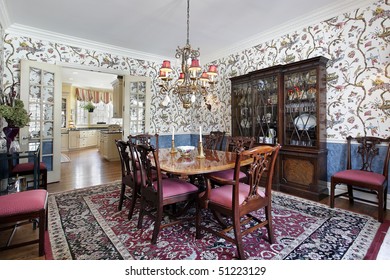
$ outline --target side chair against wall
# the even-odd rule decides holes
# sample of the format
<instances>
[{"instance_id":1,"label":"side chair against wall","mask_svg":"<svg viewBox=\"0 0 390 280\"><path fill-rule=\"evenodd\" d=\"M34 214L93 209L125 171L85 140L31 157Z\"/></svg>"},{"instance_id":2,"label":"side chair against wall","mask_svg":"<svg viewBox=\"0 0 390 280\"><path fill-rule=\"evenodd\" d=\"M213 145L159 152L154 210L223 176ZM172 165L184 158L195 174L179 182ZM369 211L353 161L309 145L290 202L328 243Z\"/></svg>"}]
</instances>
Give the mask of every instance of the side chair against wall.
<instances>
[{"instance_id":1,"label":"side chair against wall","mask_svg":"<svg viewBox=\"0 0 390 280\"><path fill-rule=\"evenodd\" d=\"M211 188L211 184L209 179L206 180L206 191L200 195L199 202L199 206L196 217L196 238L201 238L201 231L206 230L235 244L238 252L238 258L245 259L243 243L243 236L261 227L267 228L269 242L273 244L274 240L272 226L271 203L271 190L275 164L278 153L280 149L280 145L273 146L263 145L239 152L237 154L235 165L234 180L226 180L224 184L217 188ZM202 225L201 218L202 209L209 210L213 212L221 214L220 217L226 217L227 221L232 221L232 225L223 229L216 222L216 225ZM239 182L239 173L242 166L242 160L248 157L252 157L254 162L249 165L249 173L248 183ZM264 220L254 216L250 213L264 208L265 216ZM232 229L234 233L233 237L228 234ZM242 229L243 224L247 228Z\"/></svg>"},{"instance_id":2,"label":"side chair against wall","mask_svg":"<svg viewBox=\"0 0 390 280\"><path fill-rule=\"evenodd\" d=\"M206 149L218 150L222 150L223 141L225 136L225 132L217 131L211 131L209 135L204 135L204 139L203 148Z\"/></svg>"},{"instance_id":3,"label":"side chair against wall","mask_svg":"<svg viewBox=\"0 0 390 280\"><path fill-rule=\"evenodd\" d=\"M178 178L163 178L160 167L157 150L153 146L146 144L136 145L138 160L139 160L141 175L141 188L140 192L141 198L141 203L138 224L138 228L141 229L143 222L143 216L147 214L154 219L154 228L151 243L155 245L159 233L162 228L170 226L186 220L187 219L177 219L168 223L161 224L164 213L164 206L170 205L174 205L179 202L185 202L190 203L197 200L198 192L198 188L194 185ZM155 181L153 173L156 169L157 178ZM151 209L147 208L150 205Z\"/></svg>"},{"instance_id":4,"label":"side chair against wall","mask_svg":"<svg viewBox=\"0 0 390 280\"><path fill-rule=\"evenodd\" d=\"M390 137L386 139L374 137L354 137L349 136L347 139L347 163L346 170L339 171L331 176L331 186L330 207L334 208L334 202L336 197L343 196L348 197L351 204L356 200L368 202L378 205L378 221L383 223L384 211L386 210L388 185L388 173L390 153ZM379 145L381 144L386 144L387 148L386 155L383 164L383 169L382 173L376 172L373 171L374 164L378 163ZM377 197L377 201L370 200L353 196L353 192L354 190L376 194ZM335 190L336 186L340 184L347 185L347 191L336 195ZM356 141L358 144L356 151L357 159L352 158L352 141Z\"/></svg>"},{"instance_id":5,"label":"side chair against wall","mask_svg":"<svg viewBox=\"0 0 390 280\"><path fill-rule=\"evenodd\" d=\"M251 149L255 142L255 137L235 136L226 136L225 151L236 152L243 150ZM234 169L230 169L222 171L214 172L204 175L211 180L213 184L219 185L224 183L227 180L232 180L234 177ZM239 173L239 177L240 181L246 180L247 176L245 166Z\"/></svg>"}]
</instances>

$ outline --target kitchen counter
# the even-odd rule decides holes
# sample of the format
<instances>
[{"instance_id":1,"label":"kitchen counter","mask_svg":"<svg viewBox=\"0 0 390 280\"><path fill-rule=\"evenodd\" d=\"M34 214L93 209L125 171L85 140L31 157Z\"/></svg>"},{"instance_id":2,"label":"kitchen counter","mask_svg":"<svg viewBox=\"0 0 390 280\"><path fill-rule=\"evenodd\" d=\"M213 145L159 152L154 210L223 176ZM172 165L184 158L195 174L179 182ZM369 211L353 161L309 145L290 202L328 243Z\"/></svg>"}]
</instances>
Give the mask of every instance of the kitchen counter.
<instances>
[{"instance_id":1,"label":"kitchen counter","mask_svg":"<svg viewBox=\"0 0 390 280\"><path fill-rule=\"evenodd\" d=\"M122 134L122 131L115 131L101 130L101 133L104 134Z\"/></svg>"}]
</instances>

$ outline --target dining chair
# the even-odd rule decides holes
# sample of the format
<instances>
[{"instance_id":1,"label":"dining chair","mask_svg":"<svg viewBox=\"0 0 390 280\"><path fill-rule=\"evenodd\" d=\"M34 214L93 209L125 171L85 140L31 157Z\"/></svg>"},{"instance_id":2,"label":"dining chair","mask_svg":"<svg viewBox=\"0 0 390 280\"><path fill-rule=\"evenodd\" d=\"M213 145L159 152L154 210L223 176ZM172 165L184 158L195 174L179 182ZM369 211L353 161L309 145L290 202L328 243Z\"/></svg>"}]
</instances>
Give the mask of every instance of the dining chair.
<instances>
[{"instance_id":1,"label":"dining chair","mask_svg":"<svg viewBox=\"0 0 390 280\"><path fill-rule=\"evenodd\" d=\"M222 150L223 141L225 136L225 132L217 131L211 131L209 135L204 135L204 139L203 148L205 149L218 150Z\"/></svg>"},{"instance_id":2,"label":"dining chair","mask_svg":"<svg viewBox=\"0 0 390 280\"><path fill-rule=\"evenodd\" d=\"M39 256L43 256L45 252L45 232L47 229L47 212L48 191L41 189L32 190L14 193L0 196L0 232L12 230L6 245L0 245L0 251L29 245L37 243L39 244L38 250ZM25 241L18 241L12 242L14 234L20 226L33 222L34 224L34 230L36 221L38 221L39 229L38 238L33 240Z\"/></svg>"},{"instance_id":3,"label":"dining chair","mask_svg":"<svg viewBox=\"0 0 390 280\"><path fill-rule=\"evenodd\" d=\"M158 151L159 145L159 134L155 133L157 134L142 133L144 134L140 134L130 135L128 136L128 140L137 145L140 144L149 144L153 145Z\"/></svg>"},{"instance_id":4,"label":"dining chair","mask_svg":"<svg viewBox=\"0 0 390 280\"><path fill-rule=\"evenodd\" d=\"M206 179L206 190L200 195L196 218L196 238L199 239L202 237L201 231L204 230L235 244L236 246L239 259L245 259L243 236L256 230L261 227L266 227L268 235L268 241L274 244L274 238L272 226L271 204L271 190L275 164L280 148L279 144L275 146L270 146L266 145L254 147L248 150L244 150L236 152L236 157L234 175L233 180L226 180L223 185L217 188L211 188L210 179ZM212 225L206 225L202 224L202 211L209 211L212 213L218 213L220 217L225 219L225 223L230 225L227 227L221 227L219 222ZM240 182L239 175L243 160L249 157L253 158L253 162L249 165L248 179L248 183ZM264 208L264 216L254 212Z\"/></svg>"},{"instance_id":5,"label":"dining chair","mask_svg":"<svg viewBox=\"0 0 390 280\"><path fill-rule=\"evenodd\" d=\"M123 201L126 198L131 200L128 216L130 220L132 217L136 202L139 191L140 176L138 175L135 167L134 166L135 161L134 154L131 150L130 143L125 141L116 139L115 141L118 151L120 159L121 165L121 189L119 203L118 207L118 211L122 210ZM131 191L131 196L126 194L126 186L130 187Z\"/></svg>"},{"instance_id":6,"label":"dining chair","mask_svg":"<svg viewBox=\"0 0 390 280\"><path fill-rule=\"evenodd\" d=\"M255 142L255 137L237 136L226 136L225 150L231 152L237 152L243 150L251 149ZM227 180L232 180L234 177L234 169L225 170L216 172L208 173L203 175L210 179L213 185L219 185L223 184ZM239 177L240 181L245 181L247 177L247 167L242 167L239 173Z\"/></svg>"},{"instance_id":7,"label":"dining chair","mask_svg":"<svg viewBox=\"0 0 390 280\"><path fill-rule=\"evenodd\" d=\"M383 223L384 215L384 211L386 211L388 183L388 173L390 153L390 137L386 139L375 137L357 137L347 136L347 156L346 169L335 173L331 177L331 184L330 207L334 208L335 198L341 196L348 197L351 204L356 200L372 203L378 205L378 221ZM377 200L373 200L354 196L353 191L358 191L367 193L376 194ZM386 155L382 163L378 157L379 153L379 149L381 144L387 146ZM336 186L340 184L347 185L347 191L343 191L336 195L335 192ZM358 145L355 150L352 147L352 141L356 141ZM374 166L383 166L383 169L379 171L380 167L375 169L378 171L374 171ZM353 151L356 157L352 157Z\"/></svg>"},{"instance_id":8,"label":"dining chair","mask_svg":"<svg viewBox=\"0 0 390 280\"><path fill-rule=\"evenodd\" d=\"M164 212L165 206L171 205L175 205L176 203L183 202L187 205L192 202L196 201L198 194L198 188L194 185L184 180L177 178L163 178L160 167L157 149L149 144L141 144L136 145L138 161L140 166L141 180L140 195L141 197L140 210L137 228L142 229L143 219L145 214L149 215L154 221L154 227L151 242L152 244L156 244L159 232L163 228L188 220L188 218L170 220L172 221L162 224L163 215L168 212ZM154 181L153 170L156 170L157 177ZM176 213L169 213L177 218L178 214Z\"/></svg>"},{"instance_id":9,"label":"dining chair","mask_svg":"<svg viewBox=\"0 0 390 280\"><path fill-rule=\"evenodd\" d=\"M19 162L19 158L15 157L17 158L12 157L8 162L9 166L9 176L11 177L26 176L33 176L34 174L34 162L25 162L21 163ZM42 189L47 190L47 186L48 170L44 162L39 162L38 165L38 182L37 180L38 184L37 183L38 188ZM34 183L34 180L28 180L26 181L27 185L27 189L32 187L28 187L29 183ZM38 160L40 157L40 148L38 148L37 154Z\"/></svg>"}]
</instances>

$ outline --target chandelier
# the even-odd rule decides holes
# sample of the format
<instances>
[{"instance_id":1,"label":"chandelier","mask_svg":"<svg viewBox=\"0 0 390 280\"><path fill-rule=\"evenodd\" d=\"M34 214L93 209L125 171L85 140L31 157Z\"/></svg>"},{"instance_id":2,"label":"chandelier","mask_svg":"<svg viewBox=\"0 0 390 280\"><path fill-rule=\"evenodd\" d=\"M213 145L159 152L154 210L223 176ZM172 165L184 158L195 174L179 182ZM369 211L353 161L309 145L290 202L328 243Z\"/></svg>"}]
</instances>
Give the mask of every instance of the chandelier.
<instances>
[{"instance_id":1,"label":"chandelier","mask_svg":"<svg viewBox=\"0 0 390 280\"><path fill-rule=\"evenodd\" d=\"M202 71L199 61L200 52L199 48L193 50L189 42L189 0L187 0L187 38L186 45L180 49L179 45L176 50L175 59L181 59L181 72L178 79L173 83L171 74L172 70L170 60L164 60L159 71L160 87L160 93L165 94L167 100L165 103L169 102L168 92L172 92L177 94L185 109L190 108L195 101L197 94L204 98L209 109L211 108L211 105L207 103L215 89L217 72L217 68L216 65L210 65L208 71Z\"/></svg>"}]
</instances>

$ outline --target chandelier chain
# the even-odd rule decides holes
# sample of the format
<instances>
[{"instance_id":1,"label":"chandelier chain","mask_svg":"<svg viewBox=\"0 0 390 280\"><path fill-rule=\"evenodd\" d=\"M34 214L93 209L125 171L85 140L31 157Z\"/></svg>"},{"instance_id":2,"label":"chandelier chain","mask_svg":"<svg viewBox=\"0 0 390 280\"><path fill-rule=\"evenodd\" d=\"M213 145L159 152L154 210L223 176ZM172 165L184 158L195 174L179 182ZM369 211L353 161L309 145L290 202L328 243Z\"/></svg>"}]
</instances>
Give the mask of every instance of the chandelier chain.
<instances>
[{"instance_id":1,"label":"chandelier chain","mask_svg":"<svg viewBox=\"0 0 390 280\"><path fill-rule=\"evenodd\" d=\"M189 6L190 0L187 0L187 45L189 45L189 24L190 26L189 17L190 17L189 10L190 10Z\"/></svg>"}]
</instances>

